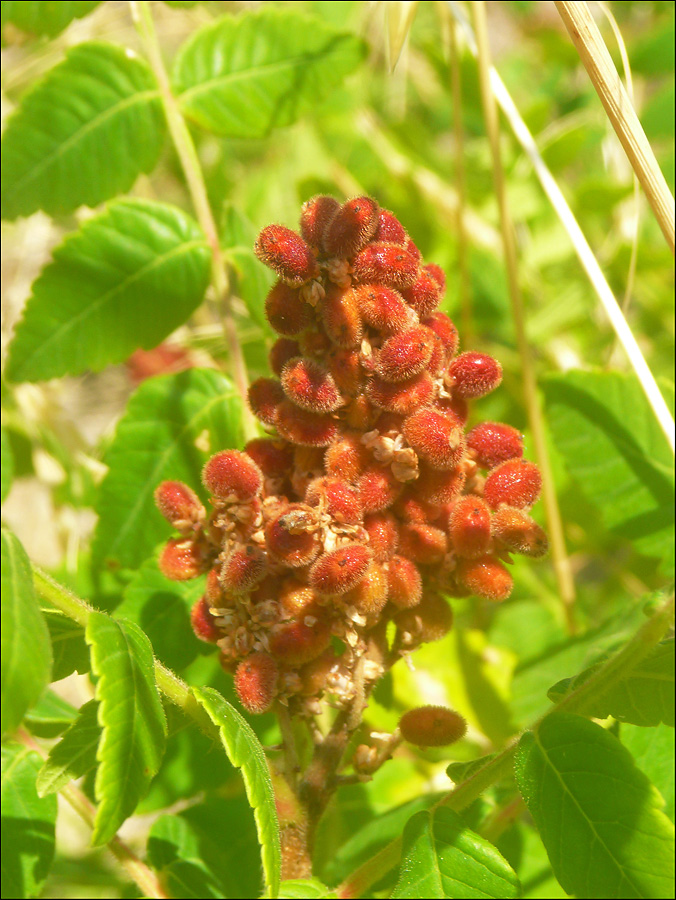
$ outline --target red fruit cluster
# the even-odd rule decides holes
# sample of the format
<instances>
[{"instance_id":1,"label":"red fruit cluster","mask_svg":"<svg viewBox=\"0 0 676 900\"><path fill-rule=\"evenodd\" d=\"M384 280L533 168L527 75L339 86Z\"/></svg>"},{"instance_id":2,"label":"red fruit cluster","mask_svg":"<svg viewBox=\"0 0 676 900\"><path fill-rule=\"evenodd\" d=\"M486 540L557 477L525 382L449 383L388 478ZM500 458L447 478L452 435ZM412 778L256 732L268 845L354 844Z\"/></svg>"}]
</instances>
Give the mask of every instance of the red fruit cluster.
<instances>
[{"instance_id":1,"label":"red fruit cluster","mask_svg":"<svg viewBox=\"0 0 676 900\"><path fill-rule=\"evenodd\" d=\"M445 290L444 272L436 265L423 263L420 252L394 215L366 196L342 203L322 195L303 205L299 234L278 224L262 229L254 252L279 278L265 301L267 319L280 336L270 350L271 377L259 378L249 389L249 406L271 434L249 442L242 452L226 449L206 461L202 481L212 500L209 515L188 486L166 481L155 492L159 509L181 536L168 542L160 561L163 573L179 580L207 572L206 594L193 609L192 624L198 637L218 644L223 666L235 675L235 687L244 706L252 713L263 713L277 699L297 713L313 714L322 693L329 692L338 706L355 698L355 670L366 691L403 652L444 636L453 623L448 597L475 595L495 602L511 593L510 552L537 557L547 552L547 537L527 512L540 496L539 468L524 459L521 434L506 424L487 422L466 431L468 404L499 386L502 374L499 362L483 353L459 350L458 329L438 307ZM446 711L426 707L401 723L421 744L446 741L465 727ZM390 620L396 627L391 647L385 637Z\"/></svg>"}]
</instances>

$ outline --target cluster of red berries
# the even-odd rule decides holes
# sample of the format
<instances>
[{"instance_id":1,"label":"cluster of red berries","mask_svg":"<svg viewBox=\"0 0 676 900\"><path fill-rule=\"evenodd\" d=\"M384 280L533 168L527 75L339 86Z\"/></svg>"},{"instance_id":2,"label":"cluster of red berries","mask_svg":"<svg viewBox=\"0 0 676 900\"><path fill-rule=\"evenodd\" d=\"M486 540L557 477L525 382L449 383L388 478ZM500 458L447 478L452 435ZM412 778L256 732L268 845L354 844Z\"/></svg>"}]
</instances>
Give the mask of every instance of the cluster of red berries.
<instances>
[{"instance_id":1,"label":"cluster of red berries","mask_svg":"<svg viewBox=\"0 0 676 900\"><path fill-rule=\"evenodd\" d=\"M193 491L181 482L163 482L156 491L157 507L182 536L168 542L159 564L166 576L180 581L207 572L206 593L193 609L192 624L198 637L218 644L223 666L234 673L238 695L249 712L263 713L276 698L299 713L313 714L320 696L329 691L337 705L346 705L369 688L397 658L424 642L441 638L452 626L452 612L446 598L473 595L500 602L510 594L513 580L505 564L512 552L538 557L547 552L547 536L527 513L540 494L541 478L537 465L522 459L522 436L509 425L486 422L465 433L469 403L498 387L502 374L499 362L481 352L458 352L458 332L449 318L437 309L445 290L444 272L436 265L422 263L420 252L394 215L366 196L345 203L320 195L303 205L299 234L279 224L264 228L255 245L256 255L280 277L266 298L266 316L279 337L270 350L272 377L255 380L249 391L249 406L272 434L250 441L242 451L217 452L204 466L203 485L212 497L209 515ZM394 640L387 642L387 623L394 622Z\"/></svg>"}]
</instances>

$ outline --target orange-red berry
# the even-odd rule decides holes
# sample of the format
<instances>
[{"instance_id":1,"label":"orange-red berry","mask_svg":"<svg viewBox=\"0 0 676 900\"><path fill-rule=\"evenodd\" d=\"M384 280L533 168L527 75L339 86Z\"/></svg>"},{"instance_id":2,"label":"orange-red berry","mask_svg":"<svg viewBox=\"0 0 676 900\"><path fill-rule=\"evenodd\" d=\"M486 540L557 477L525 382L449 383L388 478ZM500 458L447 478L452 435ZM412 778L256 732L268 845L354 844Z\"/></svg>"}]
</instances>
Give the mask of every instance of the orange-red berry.
<instances>
[{"instance_id":1,"label":"orange-red berry","mask_svg":"<svg viewBox=\"0 0 676 900\"><path fill-rule=\"evenodd\" d=\"M502 379L502 369L500 363L492 357L482 353L470 351L460 355L453 360L448 369L449 375L453 380L453 395L465 399L474 399L484 396L497 388Z\"/></svg>"},{"instance_id":2,"label":"orange-red berry","mask_svg":"<svg viewBox=\"0 0 676 900\"><path fill-rule=\"evenodd\" d=\"M285 400L279 405L275 424L281 436L292 443L310 447L321 447L328 446L335 438L337 431L336 421L329 416L317 414L300 408L289 400Z\"/></svg>"},{"instance_id":3,"label":"orange-red berry","mask_svg":"<svg viewBox=\"0 0 676 900\"><path fill-rule=\"evenodd\" d=\"M223 632L219 629L215 622L215 616L208 611L212 605L206 596L204 596L194 604L191 611L191 622L194 633L201 640L210 643L215 643L223 636Z\"/></svg>"},{"instance_id":4,"label":"orange-red berry","mask_svg":"<svg viewBox=\"0 0 676 900\"><path fill-rule=\"evenodd\" d=\"M388 512L379 512L369 514L364 518L363 525L369 537L368 545L378 562L387 561L395 552L399 542L398 524L395 516Z\"/></svg>"},{"instance_id":5,"label":"orange-red berry","mask_svg":"<svg viewBox=\"0 0 676 900\"><path fill-rule=\"evenodd\" d=\"M330 445L326 451L325 461L326 474L341 478L350 483L355 483L370 463L370 455L362 443L358 434L344 434Z\"/></svg>"},{"instance_id":6,"label":"orange-red berry","mask_svg":"<svg viewBox=\"0 0 676 900\"><path fill-rule=\"evenodd\" d=\"M467 445L474 453L477 464L482 468L491 469L508 460L519 458L523 455L523 436L518 430L506 424L491 422L484 422L474 427L467 435Z\"/></svg>"},{"instance_id":7,"label":"orange-red berry","mask_svg":"<svg viewBox=\"0 0 676 900\"><path fill-rule=\"evenodd\" d=\"M279 591L279 604L282 614L282 618L298 619L302 614L306 614L307 610L317 605L317 597L314 591L309 586L294 578L285 580Z\"/></svg>"},{"instance_id":8,"label":"orange-red berry","mask_svg":"<svg viewBox=\"0 0 676 900\"><path fill-rule=\"evenodd\" d=\"M283 478L288 474L293 464L293 450L287 443L271 438L255 438L248 442L243 451L254 460L266 478Z\"/></svg>"},{"instance_id":9,"label":"orange-red berry","mask_svg":"<svg viewBox=\"0 0 676 900\"><path fill-rule=\"evenodd\" d=\"M451 417L430 407L424 407L411 415L404 422L403 431L405 438L418 455L431 467L438 470L449 469L458 463L464 451L464 443L461 429Z\"/></svg>"},{"instance_id":10,"label":"orange-red berry","mask_svg":"<svg viewBox=\"0 0 676 900\"><path fill-rule=\"evenodd\" d=\"M422 501L432 504L444 504L453 501L461 492L466 480L465 475L458 467L442 471L429 468L425 466L421 466L420 476L416 482L417 495Z\"/></svg>"},{"instance_id":11,"label":"orange-red berry","mask_svg":"<svg viewBox=\"0 0 676 900\"><path fill-rule=\"evenodd\" d=\"M303 504L291 504L269 522L265 528L266 547L271 556L278 562L293 568L304 566L310 563L318 554L320 547L319 539L315 530L316 512Z\"/></svg>"},{"instance_id":12,"label":"orange-red berry","mask_svg":"<svg viewBox=\"0 0 676 900\"><path fill-rule=\"evenodd\" d=\"M446 280L444 271L441 267L434 263L429 263L422 267L422 268L430 274L438 284L442 295L446 289Z\"/></svg>"},{"instance_id":13,"label":"orange-red berry","mask_svg":"<svg viewBox=\"0 0 676 900\"><path fill-rule=\"evenodd\" d=\"M264 424L272 426L276 424L279 407L284 400L285 396L280 383L277 379L262 377L252 382L248 391L248 401L253 414Z\"/></svg>"},{"instance_id":14,"label":"orange-red berry","mask_svg":"<svg viewBox=\"0 0 676 900\"><path fill-rule=\"evenodd\" d=\"M205 597L210 607L218 607L231 605L230 600L225 598L222 587L220 583L220 566L217 568L211 568L207 574L205 589Z\"/></svg>"},{"instance_id":15,"label":"orange-red berry","mask_svg":"<svg viewBox=\"0 0 676 900\"><path fill-rule=\"evenodd\" d=\"M367 386L367 395L370 401L377 407L386 411L402 415L409 415L419 407L428 403L432 398L434 391L434 384L428 373L424 371L412 378L395 383L386 381L377 376L371 379Z\"/></svg>"},{"instance_id":16,"label":"orange-red berry","mask_svg":"<svg viewBox=\"0 0 676 900\"><path fill-rule=\"evenodd\" d=\"M397 613L394 620L397 627L398 635L395 643L405 647L417 646L421 643L430 642L442 639L451 629L453 624L453 612L451 606L442 598L436 594L423 594L420 603L414 607Z\"/></svg>"},{"instance_id":17,"label":"orange-red berry","mask_svg":"<svg viewBox=\"0 0 676 900\"><path fill-rule=\"evenodd\" d=\"M323 195L318 195L305 202L301 208L300 227L302 237L313 247L317 249L323 249L323 237L329 222L335 215L340 208L340 202L331 196Z\"/></svg>"},{"instance_id":18,"label":"orange-red berry","mask_svg":"<svg viewBox=\"0 0 676 900\"><path fill-rule=\"evenodd\" d=\"M321 556L313 565L310 571L309 579L312 586L319 594L328 597L341 595L353 588L364 576L372 560L372 554L367 546L359 544L349 544Z\"/></svg>"},{"instance_id":19,"label":"orange-red berry","mask_svg":"<svg viewBox=\"0 0 676 900\"><path fill-rule=\"evenodd\" d=\"M388 561L388 598L397 608L404 609L413 607L419 604L422 596L422 580L419 570L411 560L399 555L395 555Z\"/></svg>"},{"instance_id":20,"label":"orange-red berry","mask_svg":"<svg viewBox=\"0 0 676 900\"><path fill-rule=\"evenodd\" d=\"M382 346L376 362L376 372L385 382L401 382L416 376L425 369L432 355L434 347L432 336L427 328L418 326L389 337Z\"/></svg>"},{"instance_id":21,"label":"orange-red berry","mask_svg":"<svg viewBox=\"0 0 676 900\"><path fill-rule=\"evenodd\" d=\"M254 246L254 251L260 260L279 275L283 280L292 286L299 287L320 274L315 255L310 247L300 235L284 226L272 224L264 228L259 235Z\"/></svg>"},{"instance_id":22,"label":"orange-red berry","mask_svg":"<svg viewBox=\"0 0 676 900\"><path fill-rule=\"evenodd\" d=\"M376 330L385 334L392 334L403 330L411 320L411 312L401 295L393 289L380 284L360 284L351 289L356 298L359 310L365 323Z\"/></svg>"},{"instance_id":23,"label":"orange-red berry","mask_svg":"<svg viewBox=\"0 0 676 900\"><path fill-rule=\"evenodd\" d=\"M355 256L352 264L353 274L357 281L364 283L372 283L376 282L400 290L407 288L415 282L418 272L418 260L409 251L394 243L373 243L368 245Z\"/></svg>"},{"instance_id":24,"label":"orange-red berry","mask_svg":"<svg viewBox=\"0 0 676 900\"><path fill-rule=\"evenodd\" d=\"M363 516L360 498L356 490L342 479L331 476L316 478L308 485L305 495L305 502L309 505L328 515L337 522L341 524L354 525L361 523Z\"/></svg>"},{"instance_id":25,"label":"orange-red berry","mask_svg":"<svg viewBox=\"0 0 676 900\"><path fill-rule=\"evenodd\" d=\"M250 500L260 493L263 480L262 472L249 455L240 451L232 450L226 450L218 453L211 457L204 466L202 473L202 481L211 494L220 499L235 499L242 502Z\"/></svg>"},{"instance_id":26,"label":"orange-red berry","mask_svg":"<svg viewBox=\"0 0 676 900\"><path fill-rule=\"evenodd\" d=\"M424 523L410 523L403 526L400 531L400 537L399 554L422 565L434 565L440 563L444 558L447 552L447 538L443 530Z\"/></svg>"},{"instance_id":27,"label":"orange-red berry","mask_svg":"<svg viewBox=\"0 0 676 900\"><path fill-rule=\"evenodd\" d=\"M283 281L279 281L271 289L267 296L265 303L265 314L272 328L278 333L285 336L295 336L311 325L314 319L313 309L301 296L299 290L290 286Z\"/></svg>"},{"instance_id":28,"label":"orange-red berry","mask_svg":"<svg viewBox=\"0 0 676 900\"><path fill-rule=\"evenodd\" d=\"M279 377L285 364L291 359L302 355L298 341L292 339L287 337L280 337L273 345L270 350L268 358L270 367L274 374Z\"/></svg>"},{"instance_id":29,"label":"orange-red berry","mask_svg":"<svg viewBox=\"0 0 676 900\"><path fill-rule=\"evenodd\" d=\"M390 210L380 209L378 215L378 222L376 231L373 237L374 241L379 243L384 242L397 244L404 246L408 238L407 233L403 226Z\"/></svg>"},{"instance_id":30,"label":"orange-red berry","mask_svg":"<svg viewBox=\"0 0 676 900\"><path fill-rule=\"evenodd\" d=\"M459 344L459 338L457 328L447 315L441 311L437 311L422 320L422 324L429 328L440 340L445 350L447 359L450 359L457 351Z\"/></svg>"},{"instance_id":31,"label":"orange-red berry","mask_svg":"<svg viewBox=\"0 0 676 900\"><path fill-rule=\"evenodd\" d=\"M225 593L241 594L249 592L262 582L268 570L268 563L266 554L261 548L254 544L249 543L244 545L238 545L229 551L222 565L220 580Z\"/></svg>"},{"instance_id":32,"label":"orange-red berry","mask_svg":"<svg viewBox=\"0 0 676 900\"><path fill-rule=\"evenodd\" d=\"M454 575L458 582L477 596L496 602L500 602L508 597L513 587L513 580L511 575L504 565L493 556L489 555L474 559L459 559Z\"/></svg>"},{"instance_id":33,"label":"orange-red berry","mask_svg":"<svg viewBox=\"0 0 676 900\"><path fill-rule=\"evenodd\" d=\"M277 662L268 654L263 652L257 652L250 655L237 666L234 683L240 701L247 711L253 714L261 714L267 711L271 706L277 690L278 674Z\"/></svg>"},{"instance_id":34,"label":"orange-red berry","mask_svg":"<svg viewBox=\"0 0 676 900\"><path fill-rule=\"evenodd\" d=\"M160 570L167 578L177 581L182 581L194 578L206 571L209 566L202 548L199 544L189 539L170 539L163 549L158 562Z\"/></svg>"},{"instance_id":35,"label":"orange-red berry","mask_svg":"<svg viewBox=\"0 0 676 900\"><path fill-rule=\"evenodd\" d=\"M356 296L352 290L333 285L328 288L320 307L322 319L327 336L335 345L345 348L358 348L363 335L363 324Z\"/></svg>"},{"instance_id":36,"label":"orange-red berry","mask_svg":"<svg viewBox=\"0 0 676 900\"><path fill-rule=\"evenodd\" d=\"M206 513L204 508L194 491L182 482L174 481L164 481L156 489L154 493L155 502L161 514L171 525L179 530L189 530L195 525L203 521Z\"/></svg>"},{"instance_id":37,"label":"orange-red berry","mask_svg":"<svg viewBox=\"0 0 676 900\"><path fill-rule=\"evenodd\" d=\"M406 301L418 314L421 319L431 315L438 305L441 299L441 291L439 285L430 272L422 268L415 282L408 288L402 291L402 295Z\"/></svg>"},{"instance_id":38,"label":"orange-red berry","mask_svg":"<svg viewBox=\"0 0 676 900\"><path fill-rule=\"evenodd\" d=\"M458 499L452 509L449 519L449 527L448 532L453 548L458 556L469 558L476 558L487 554L490 548L491 538L491 513L486 503L478 497L471 495L466 495Z\"/></svg>"},{"instance_id":39,"label":"orange-red berry","mask_svg":"<svg viewBox=\"0 0 676 900\"><path fill-rule=\"evenodd\" d=\"M353 349L333 348L326 359L328 369L338 389L343 396L351 397L358 393L362 383L363 375L359 351Z\"/></svg>"},{"instance_id":40,"label":"orange-red berry","mask_svg":"<svg viewBox=\"0 0 676 900\"><path fill-rule=\"evenodd\" d=\"M341 597L341 601L344 605L354 607L359 613L369 616L374 616L380 613L387 603L388 597L388 582L387 577L381 565L376 562L371 562L365 573L356 585Z\"/></svg>"},{"instance_id":41,"label":"orange-red berry","mask_svg":"<svg viewBox=\"0 0 676 900\"><path fill-rule=\"evenodd\" d=\"M543 529L523 510L508 506L502 505L494 513L492 519L492 532L497 542L508 551L535 558L543 557L548 551L548 539Z\"/></svg>"},{"instance_id":42,"label":"orange-red berry","mask_svg":"<svg viewBox=\"0 0 676 900\"><path fill-rule=\"evenodd\" d=\"M329 256L342 258L351 257L365 246L373 236L378 225L378 204L369 197L357 197L346 202L339 208L328 224L324 233L323 246L325 251Z\"/></svg>"},{"instance_id":43,"label":"orange-red berry","mask_svg":"<svg viewBox=\"0 0 676 900\"><path fill-rule=\"evenodd\" d=\"M378 512L391 506L403 489L403 484L396 479L390 469L382 466L370 466L362 473L357 482L357 487L364 512L369 513Z\"/></svg>"},{"instance_id":44,"label":"orange-red berry","mask_svg":"<svg viewBox=\"0 0 676 900\"><path fill-rule=\"evenodd\" d=\"M273 626L270 633L269 648L271 655L286 665L295 666L309 662L322 654L331 644L331 632L326 610L319 606L311 606L306 608L298 619L287 623L282 623Z\"/></svg>"},{"instance_id":45,"label":"orange-red berry","mask_svg":"<svg viewBox=\"0 0 676 900\"><path fill-rule=\"evenodd\" d=\"M540 471L536 464L522 459L513 459L502 463L488 474L484 488L484 498L492 509L497 509L501 503L514 507L528 509L533 506L539 497L542 485L542 479Z\"/></svg>"},{"instance_id":46,"label":"orange-red berry","mask_svg":"<svg viewBox=\"0 0 676 900\"><path fill-rule=\"evenodd\" d=\"M282 372L281 382L285 395L296 405L313 413L327 413L333 411L343 404L343 400L332 377L323 366L311 359L297 357L286 363Z\"/></svg>"},{"instance_id":47,"label":"orange-red berry","mask_svg":"<svg viewBox=\"0 0 676 900\"><path fill-rule=\"evenodd\" d=\"M302 333L298 338L301 356L314 356L323 360L332 349L334 345L324 331L321 325L317 325L317 327L310 328Z\"/></svg>"},{"instance_id":48,"label":"orange-red berry","mask_svg":"<svg viewBox=\"0 0 676 900\"><path fill-rule=\"evenodd\" d=\"M445 707L437 706L424 706L407 711L400 720L399 727L403 737L407 741L421 747L444 746L451 744L461 739L467 732L467 721L458 713Z\"/></svg>"}]
</instances>

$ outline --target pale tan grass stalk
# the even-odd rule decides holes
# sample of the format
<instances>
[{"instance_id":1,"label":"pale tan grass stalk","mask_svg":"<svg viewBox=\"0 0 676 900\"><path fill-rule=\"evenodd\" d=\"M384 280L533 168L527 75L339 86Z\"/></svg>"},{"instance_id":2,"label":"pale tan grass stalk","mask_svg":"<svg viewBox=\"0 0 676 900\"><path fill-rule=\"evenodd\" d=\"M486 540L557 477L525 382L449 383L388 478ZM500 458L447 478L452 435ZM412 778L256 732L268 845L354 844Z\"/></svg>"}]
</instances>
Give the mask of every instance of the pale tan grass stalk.
<instances>
[{"instance_id":1,"label":"pale tan grass stalk","mask_svg":"<svg viewBox=\"0 0 676 900\"><path fill-rule=\"evenodd\" d=\"M562 522L548 452L543 418L537 391L536 376L525 327L525 310L519 281L517 253L513 225L507 201L504 174L501 157L498 112L490 81L490 53L486 23L485 2L479 0L471 5L472 14L477 43L481 95L487 133L491 149L495 190L499 209L505 262L521 367L524 396L537 459L543 474L543 497L548 528L551 542L552 556L560 597L564 610L569 633L574 634L576 629L574 620L575 586L566 546Z\"/></svg>"},{"instance_id":2,"label":"pale tan grass stalk","mask_svg":"<svg viewBox=\"0 0 676 900\"><path fill-rule=\"evenodd\" d=\"M402 0L402 2L394 2L388 0L384 3L385 8L388 64L391 73L396 66L409 33L417 10L418 0Z\"/></svg>"},{"instance_id":3,"label":"pale tan grass stalk","mask_svg":"<svg viewBox=\"0 0 676 900\"><path fill-rule=\"evenodd\" d=\"M630 328L580 227L555 179L546 165L527 126L523 120L497 71L491 66L490 75L492 91L515 136L530 160L545 192L571 240L577 255L610 321L673 452L675 448L675 433L674 420ZM446 0L461 27L470 52L477 56L476 43L469 23L461 7L453 0Z\"/></svg>"},{"instance_id":4,"label":"pale tan grass stalk","mask_svg":"<svg viewBox=\"0 0 676 900\"><path fill-rule=\"evenodd\" d=\"M572 2L557 0L555 4L604 107L611 123L639 180L662 231L673 254L675 250L675 207L674 200L631 102L625 90L603 39L586 2L579 0Z\"/></svg>"}]
</instances>

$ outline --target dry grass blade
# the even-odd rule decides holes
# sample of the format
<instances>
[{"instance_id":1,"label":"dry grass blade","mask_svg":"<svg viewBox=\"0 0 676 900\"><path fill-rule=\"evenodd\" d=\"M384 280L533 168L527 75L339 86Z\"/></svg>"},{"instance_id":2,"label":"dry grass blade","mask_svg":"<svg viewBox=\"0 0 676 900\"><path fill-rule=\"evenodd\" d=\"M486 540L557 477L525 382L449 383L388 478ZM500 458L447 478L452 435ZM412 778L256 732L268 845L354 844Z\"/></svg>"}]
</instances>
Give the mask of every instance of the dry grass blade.
<instances>
[{"instance_id":1,"label":"dry grass blade","mask_svg":"<svg viewBox=\"0 0 676 900\"><path fill-rule=\"evenodd\" d=\"M493 93L515 136L533 165L536 174L545 192L571 240L578 256L623 348L673 452L676 440L674 420L633 334L589 244L554 177L545 163L529 130L495 68L491 66L490 77ZM460 5L452 0L446 0L459 24L471 53L476 57L477 49L472 30Z\"/></svg>"},{"instance_id":2,"label":"dry grass blade","mask_svg":"<svg viewBox=\"0 0 676 900\"><path fill-rule=\"evenodd\" d=\"M404 0L404 2L386 2L385 7L385 13L387 21L387 40L389 68L392 72L396 66L406 39L410 30L418 5L417 0Z\"/></svg>"},{"instance_id":3,"label":"dry grass blade","mask_svg":"<svg viewBox=\"0 0 676 900\"><path fill-rule=\"evenodd\" d=\"M585 2L568 2L557 0L556 6L605 109L609 119L642 186L672 253L675 249L675 209L674 200L627 93L623 85L598 28Z\"/></svg>"}]
</instances>

